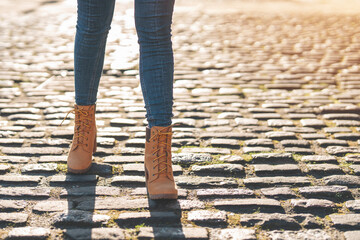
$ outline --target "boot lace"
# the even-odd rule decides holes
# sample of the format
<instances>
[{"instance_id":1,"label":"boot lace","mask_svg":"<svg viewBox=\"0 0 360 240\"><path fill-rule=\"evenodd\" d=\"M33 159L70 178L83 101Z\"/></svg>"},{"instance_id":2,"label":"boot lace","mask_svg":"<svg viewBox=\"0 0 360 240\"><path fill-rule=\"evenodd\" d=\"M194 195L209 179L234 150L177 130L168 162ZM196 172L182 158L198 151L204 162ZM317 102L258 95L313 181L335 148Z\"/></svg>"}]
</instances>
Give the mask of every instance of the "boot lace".
<instances>
[{"instance_id":1,"label":"boot lace","mask_svg":"<svg viewBox=\"0 0 360 240\"><path fill-rule=\"evenodd\" d=\"M163 173L163 174L167 175L168 171L167 170L169 165L171 168L171 159L167 157L170 156L171 152L171 143L172 142L168 141L172 136L172 132L164 132L158 131L157 133L150 137L150 141L155 138L158 143L158 148L151 154L158 154L162 149L164 153L154 159L153 160L153 164L155 161L159 161L154 165L154 168L161 164L161 165L165 166L163 168L159 169L159 171L153 174L155 175L159 175ZM164 141L162 136L165 136L165 141ZM170 159L170 162L167 160Z\"/></svg>"},{"instance_id":2,"label":"boot lace","mask_svg":"<svg viewBox=\"0 0 360 240\"><path fill-rule=\"evenodd\" d=\"M80 141L87 137L86 136L86 131L88 134L88 130L92 127L90 126L91 118L89 115L89 112L79 109L73 109L68 112L63 120L60 124L59 126L61 126L70 113L72 113L76 115L74 134L74 139L73 144L76 146L84 145L87 146L88 144L83 141Z\"/></svg>"}]
</instances>

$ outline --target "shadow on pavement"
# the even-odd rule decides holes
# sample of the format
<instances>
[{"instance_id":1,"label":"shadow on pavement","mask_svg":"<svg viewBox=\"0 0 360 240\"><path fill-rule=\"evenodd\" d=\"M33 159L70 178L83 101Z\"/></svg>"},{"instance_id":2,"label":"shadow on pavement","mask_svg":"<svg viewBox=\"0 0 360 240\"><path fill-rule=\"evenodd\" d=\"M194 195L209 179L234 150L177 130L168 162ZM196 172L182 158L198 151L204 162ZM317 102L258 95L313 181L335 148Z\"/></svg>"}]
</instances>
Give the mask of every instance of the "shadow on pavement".
<instances>
[{"instance_id":1,"label":"shadow on pavement","mask_svg":"<svg viewBox=\"0 0 360 240\"><path fill-rule=\"evenodd\" d=\"M92 239L92 227L96 227L102 224L94 221L94 216L96 192L96 188L97 182L96 175L74 175L69 173L66 174L65 187L67 193L66 197L68 204L68 214L63 216L62 222L64 227L64 235L67 236L63 239L74 239L78 240L83 239ZM81 202L86 203L85 210L74 210ZM81 178L90 178L93 176L95 179L89 179L83 183L81 183Z\"/></svg>"},{"instance_id":2,"label":"shadow on pavement","mask_svg":"<svg viewBox=\"0 0 360 240\"><path fill-rule=\"evenodd\" d=\"M185 239L185 235L183 231L182 226L181 220L182 214L180 203L178 199L173 199L151 200L148 195L148 201L150 216L150 220L149 225L154 236L149 235L155 239ZM160 226L160 224L167 224L166 228L162 227L165 225Z\"/></svg>"}]
</instances>

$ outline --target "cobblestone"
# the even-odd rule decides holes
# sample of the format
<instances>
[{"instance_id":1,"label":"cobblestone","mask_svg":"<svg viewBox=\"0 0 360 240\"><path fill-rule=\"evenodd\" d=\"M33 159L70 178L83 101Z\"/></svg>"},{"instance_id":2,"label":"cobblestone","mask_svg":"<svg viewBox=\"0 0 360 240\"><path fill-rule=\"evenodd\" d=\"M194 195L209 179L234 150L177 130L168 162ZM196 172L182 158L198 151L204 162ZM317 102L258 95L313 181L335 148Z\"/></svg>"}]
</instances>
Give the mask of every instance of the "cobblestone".
<instances>
[{"instance_id":1,"label":"cobblestone","mask_svg":"<svg viewBox=\"0 0 360 240\"><path fill-rule=\"evenodd\" d=\"M76 186L77 187L62 189L60 193L60 197L78 196L90 196L94 195L99 196L115 196L120 195L121 190L120 189L115 187L97 186L96 188L87 186L82 187Z\"/></svg>"},{"instance_id":2,"label":"cobblestone","mask_svg":"<svg viewBox=\"0 0 360 240\"><path fill-rule=\"evenodd\" d=\"M304 140L283 140L279 142L285 147L309 147L310 145L310 143L308 141Z\"/></svg>"},{"instance_id":3,"label":"cobblestone","mask_svg":"<svg viewBox=\"0 0 360 240\"><path fill-rule=\"evenodd\" d=\"M326 148L326 150L329 154L334 155L340 156L343 155L350 153L360 153L360 149L357 147L350 147L334 146L330 146Z\"/></svg>"},{"instance_id":4,"label":"cobblestone","mask_svg":"<svg viewBox=\"0 0 360 240\"><path fill-rule=\"evenodd\" d=\"M304 196L306 197L313 198L329 198L334 199L338 198L340 200L347 199L345 198L351 196L351 194L347 186L338 186L334 185L336 186L316 186L302 187L298 189L299 193Z\"/></svg>"},{"instance_id":5,"label":"cobblestone","mask_svg":"<svg viewBox=\"0 0 360 240\"><path fill-rule=\"evenodd\" d=\"M256 164L252 166L254 166L254 170L257 175L260 176L278 175L282 176L287 175L297 175L301 174L301 171L298 165L294 164L273 165L261 164Z\"/></svg>"},{"instance_id":6,"label":"cobblestone","mask_svg":"<svg viewBox=\"0 0 360 240\"><path fill-rule=\"evenodd\" d=\"M37 147L28 147L18 148L2 147L1 149L2 153L10 155L30 156L49 155L60 155L62 154L64 150L62 148L54 147L45 147L41 148Z\"/></svg>"},{"instance_id":7,"label":"cobblestone","mask_svg":"<svg viewBox=\"0 0 360 240\"><path fill-rule=\"evenodd\" d=\"M359 175L360 175L360 165L352 165L349 167L353 170L354 174Z\"/></svg>"},{"instance_id":8,"label":"cobblestone","mask_svg":"<svg viewBox=\"0 0 360 240\"><path fill-rule=\"evenodd\" d=\"M198 224L201 225L205 223L208 225L209 224L214 224L218 226L222 224L226 223L227 218L226 216L226 212L224 211L217 211L217 212L206 210L193 210L188 213L188 219L186 220L193 221Z\"/></svg>"},{"instance_id":9,"label":"cobblestone","mask_svg":"<svg viewBox=\"0 0 360 240\"><path fill-rule=\"evenodd\" d=\"M130 175L138 175L145 176L144 165L145 164L126 164L122 165L124 173ZM173 167L172 167L174 175L180 175L182 172L182 168L178 165L173 165Z\"/></svg>"},{"instance_id":10,"label":"cobblestone","mask_svg":"<svg viewBox=\"0 0 360 240\"><path fill-rule=\"evenodd\" d=\"M356 176L348 175L331 175L333 176L328 176L323 178L325 184L330 185L343 185L352 187L360 185L360 177Z\"/></svg>"},{"instance_id":11,"label":"cobblestone","mask_svg":"<svg viewBox=\"0 0 360 240\"><path fill-rule=\"evenodd\" d=\"M67 230L63 233L72 239L83 239L90 238L96 240L106 239L111 240L121 239L125 239L125 234L124 229L114 228L81 228L75 229L77 228L73 229L65 229Z\"/></svg>"},{"instance_id":12,"label":"cobblestone","mask_svg":"<svg viewBox=\"0 0 360 240\"><path fill-rule=\"evenodd\" d=\"M67 211L73 207L73 206L72 202L62 201L40 201L42 202L39 202L33 207L33 211L38 212L56 212Z\"/></svg>"},{"instance_id":13,"label":"cobblestone","mask_svg":"<svg viewBox=\"0 0 360 240\"><path fill-rule=\"evenodd\" d=\"M13 228L9 233L8 238L11 239L45 239L50 236L50 232L51 233L49 229L40 227L20 227L18 228Z\"/></svg>"},{"instance_id":14,"label":"cobblestone","mask_svg":"<svg viewBox=\"0 0 360 240\"><path fill-rule=\"evenodd\" d=\"M342 215L338 214L332 214L329 216L334 225L334 227L341 229L348 229L357 230L360 225L360 214L351 214L351 213L349 214Z\"/></svg>"},{"instance_id":15,"label":"cobblestone","mask_svg":"<svg viewBox=\"0 0 360 240\"><path fill-rule=\"evenodd\" d=\"M348 231L344 233L345 239L348 240L354 239L358 238L358 237L360 233L360 231Z\"/></svg>"},{"instance_id":16,"label":"cobblestone","mask_svg":"<svg viewBox=\"0 0 360 240\"><path fill-rule=\"evenodd\" d=\"M17 225L23 225L27 222L29 215L24 213L0 213L0 225L8 224Z\"/></svg>"},{"instance_id":17,"label":"cobblestone","mask_svg":"<svg viewBox=\"0 0 360 240\"><path fill-rule=\"evenodd\" d=\"M255 230L249 229L231 228L229 229L212 229L210 233L210 239L212 240L231 239L253 240L257 239L256 238Z\"/></svg>"},{"instance_id":18,"label":"cobblestone","mask_svg":"<svg viewBox=\"0 0 360 240\"><path fill-rule=\"evenodd\" d=\"M279 163L288 162L293 162L293 159L292 154L288 153L259 153L261 154L256 154L252 155L252 159L254 163L266 163L271 164L279 162Z\"/></svg>"},{"instance_id":19,"label":"cobblestone","mask_svg":"<svg viewBox=\"0 0 360 240\"><path fill-rule=\"evenodd\" d=\"M0 196L9 197L49 197L50 195L50 189L48 188L40 188L22 187L18 187L14 188L0 188Z\"/></svg>"},{"instance_id":20,"label":"cobblestone","mask_svg":"<svg viewBox=\"0 0 360 240\"><path fill-rule=\"evenodd\" d=\"M235 198L233 197L241 198L245 198L254 196L254 192L252 190L246 189L230 189L222 188L218 188L216 189L202 189L196 190L196 194L198 198Z\"/></svg>"},{"instance_id":21,"label":"cobblestone","mask_svg":"<svg viewBox=\"0 0 360 240\"><path fill-rule=\"evenodd\" d=\"M53 172L52 173L56 172L57 168L57 164L53 163L45 163L41 164L28 164L21 168L21 172L24 173L34 173L32 172L38 173L45 172L49 173Z\"/></svg>"},{"instance_id":22,"label":"cobblestone","mask_svg":"<svg viewBox=\"0 0 360 240\"><path fill-rule=\"evenodd\" d=\"M230 178L216 177L192 177L180 176L176 178L178 186L186 188L200 188L207 187L211 188L216 187L236 187L238 186L238 182L234 179Z\"/></svg>"},{"instance_id":23,"label":"cobblestone","mask_svg":"<svg viewBox=\"0 0 360 240\"><path fill-rule=\"evenodd\" d=\"M341 168L337 165L333 164L321 163L323 164L308 164L306 165L310 173L314 175L322 175L337 174L341 174L342 172Z\"/></svg>"},{"instance_id":24,"label":"cobblestone","mask_svg":"<svg viewBox=\"0 0 360 240\"><path fill-rule=\"evenodd\" d=\"M334 136L335 139L346 140L355 141L360 139L360 134L356 133L335 133Z\"/></svg>"},{"instance_id":25,"label":"cobblestone","mask_svg":"<svg viewBox=\"0 0 360 240\"><path fill-rule=\"evenodd\" d=\"M26 184L31 185L37 184L41 181L42 177L40 176L29 176L17 175L13 175L7 174L9 175L1 175L0 178L0 183L3 184L15 184L18 186L22 184Z\"/></svg>"},{"instance_id":26,"label":"cobblestone","mask_svg":"<svg viewBox=\"0 0 360 240\"><path fill-rule=\"evenodd\" d=\"M280 177L256 177L244 179L244 182L245 186L254 187L260 187L279 186L305 186L310 185L310 180L306 177L282 177L278 176Z\"/></svg>"},{"instance_id":27,"label":"cobblestone","mask_svg":"<svg viewBox=\"0 0 360 240\"><path fill-rule=\"evenodd\" d=\"M134 200L123 198L108 198L104 199L99 199L95 202L95 206L90 200L81 202L77 205L77 209L84 210L90 210L94 209L101 210L122 209L130 209L143 208L147 208L148 206L148 202L144 199L132 199Z\"/></svg>"},{"instance_id":28,"label":"cobblestone","mask_svg":"<svg viewBox=\"0 0 360 240\"><path fill-rule=\"evenodd\" d=\"M163 223L161 224L175 222L179 219L179 217L176 213L172 212L157 212L153 211L151 212L127 212L119 214L119 215L115 220L117 223L123 226L133 226L142 224L146 224Z\"/></svg>"},{"instance_id":29,"label":"cobblestone","mask_svg":"<svg viewBox=\"0 0 360 240\"><path fill-rule=\"evenodd\" d=\"M244 167L240 165L234 164L213 164L215 165L210 165L202 166L194 165L191 167L191 171L195 173L197 175L204 175L231 176L241 176L245 174Z\"/></svg>"},{"instance_id":30,"label":"cobblestone","mask_svg":"<svg viewBox=\"0 0 360 240\"><path fill-rule=\"evenodd\" d=\"M172 201L152 201L148 199L144 176L145 110L139 81L138 48L133 19L133 5L128 1L118 1L109 37L97 104L98 149L94 156L94 164L86 175L73 175L66 172L67 153L72 140L74 115L69 113L68 120L62 121L74 103L74 86L73 47L76 18L76 1L18 1L2 0L0 4L0 99L0 239L266 239L355 239L359 235L360 137L360 101L359 34L356 27L359 21L357 4L333 3L341 1L283 1L261 0L262 7L255 1L176 1L172 41L175 52L174 105L172 159L175 178L179 192L179 199ZM351 11L340 12L347 5Z\"/></svg>"},{"instance_id":31,"label":"cobblestone","mask_svg":"<svg viewBox=\"0 0 360 240\"><path fill-rule=\"evenodd\" d=\"M261 226L266 229L275 229L279 228L284 229L299 229L300 227L299 223L293 218L285 214L274 213L272 214L264 214L261 213L257 214L243 214L241 217L240 222L242 226L252 227L255 226Z\"/></svg>"},{"instance_id":32,"label":"cobblestone","mask_svg":"<svg viewBox=\"0 0 360 240\"><path fill-rule=\"evenodd\" d=\"M139 176L115 176L112 180L111 182L113 185L128 186L145 186L144 178Z\"/></svg>"},{"instance_id":33,"label":"cobblestone","mask_svg":"<svg viewBox=\"0 0 360 240\"><path fill-rule=\"evenodd\" d=\"M291 132L279 131L271 131L273 132L269 132L265 133L266 137L267 137L273 140L277 140L292 139L296 139L296 137L295 133Z\"/></svg>"},{"instance_id":34,"label":"cobblestone","mask_svg":"<svg viewBox=\"0 0 360 240\"><path fill-rule=\"evenodd\" d=\"M360 212L360 201L358 200L349 200L351 201L347 201L345 204L346 207L351 211L356 212Z\"/></svg>"},{"instance_id":35,"label":"cobblestone","mask_svg":"<svg viewBox=\"0 0 360 240\"><path fill-rule=\"evenodd\" d=\"M62 183L64 184L68 183L70 184L86 182L93 182L97 181L98 177L97 175L55 175L57 176L52 176L50 179L50 183L54 183L58 184Z\"/></svg>"},{"instance_id":36,"label":"cobblestone","mask_svg":"<svg viewBox=\"0 0 360 240\"><path fill-rule=\"evenodd\" d=\"M10 156L0 156L0 162L4 163L15 164L22 163L26 163L28 162L28 158L26 157Z\"/></svg>"},{"instance_id":37,"label":"cobblestone","mask_svg":"<svg viewBox=\"0 0 360 240\"><path fill-rule=\"evenodd\" d=\"M207 228L200 228L188 227L180 228L162 227L164 228L156 227L141 227L138 235L139 239L152 239L156 238L165 239L179 239L183 238L188 239L208 239L208 233L206 229Z\"/></svg>"},{"instance_id":38,"label":"cobblestone","mask_svg":"<svg viewBox=\"0 0 360 240\"><path fill-rule=\"evenodd\" d=\"M358 155L354 155L348 154L350 155L345 156L344 160L349 163L352 163L356 164L360 163L360 156Z\"/></svg>"},{"instance_id":39,"label":"cobblestone","mask_svg":"<svg viewBox=\"0 0 360 240\"><path fill-rule=\"evenodd\" d=\"M275 231L269 232L269 237L272 239L292 239L296 240L305 239L313 239L326 240L330 240L331 238L326 232L322 230L317 229L315 230L311 230L291 231Z\"/></svg>"},{"instance_id":40,"label":"cobblestone","mask_svg":"<svg viewBox=\"0 0 360 240\"><path fill-rule=\"evenodd\" d=\"M13 200L1 200L0 203L0 209L3 211L15 211L22 210L27 206L27 202L26 201L18 200L19 201Z\"/></svg>"},{"instance_id":41,"label":"cobblestone","mask_svg":"<svg viewBox=\"0 0 360 240\"><path fill-rule=\"evenodd\" d=\"M266 197L279 199L290 198L296 197L296 195L294 191L293 191L288 187L279 187L277 188L264 188L260 189L261 193L265 195Z\"/></svg>"},{"instance_id":42,"label":"cobblestone","mask_svg":"<svg viewBox=\"0 0 360 240\"><path fill-rule=\"evenodd\" d=\"M348 146L348 145L347 141L343 140L323 139L318 139L320 140L316 140L317 144L320 144L318 145L322 147L333 146Z\"/></svg>"},{"instance_id":43,"label":"cobblestone","mask_svg":"<svg viewBox=\"0 0 360 240\"><path fill-rule=\"evenodd\" d=\"M282 212L282 208L279 201L271 199L259 199L253 198L255 199L248 199L226 200L216 201L215 200L214 205L216 208L228 210L236 212L252 212L258 209L262 211L269 212L275 212L277 211Z\"/></svg>"},{"instance_id":44,"label":"cobblestone","mask_svg":"<svg viewBox=\"0 0 360 240\"><path fill-rule=\"evenodd\" d=\"M292 199L290 202L296 212L315 212L317 211L322 212L320 211L328 212L332 212L335 205L332 201L320 199Z\"/></svg>"},{"instance_id":45,"label":"cobblestone","mask_svg":"<svg viewBox=\"0 0 360 240\"><path fill-rule=\"evenodd\" d=\"M70 210L65 212L59 213L53 216L51 220L53 224L58 225L83 225L98 226L102 224L106 224L110 219L110 216L98 214L94 214L90 212L86 211L76 210Z\"/></svg>"},{"instance_id":46,"label":"cobblestone","mask_svg":"<svg viewBox=\"0 0 360 240\"><path fill-rule=\"evenodd\" d=\"M300 159L305 162L322 163L337 163L337 161L335 157L334 156L324 155L314 155L310 156L304 156Z\"/></svg>"},{"instance_id":47,"label":"cobblestone","mask_svg":"<svg viewBox=\"0 0 360 240\"><path fill-rule=\"evenodd\" d=\"M261 147L268 147L273 148L274 144L273 143L270 139L253 139L249 140L246 140L245 143L246 146L256 147L260 146Z\"/></svg>"},{"instance_id":48,"label":"cobblestone","mask_svg":"<svg viewBox=\"0 0 360 240\"><path fill-rule=\"evenodd\" d=\"M304 119L300 120L300 122L303 127L309 127L320 128L326 126L324 122L322 120L314 119Z\"/></svg>"},{"instance_id":49,"label":"cobblestone","mask_svg":"<svg viewBox=\"0 0 360 240\"><path fill-rule=\"evenodd\" d=\"M133 190L132 189L131 195L140 195L144 196L147 195L147 191L145 187L138 187ZM188 193L187 195L187 190L183 189L178 189L178 196L179 198L183 198L183 199L187 197ZM112 195L114 194L110 194L108 195ZM118 191L120 191L119 188Z\"/></svg>"}]
</instances>

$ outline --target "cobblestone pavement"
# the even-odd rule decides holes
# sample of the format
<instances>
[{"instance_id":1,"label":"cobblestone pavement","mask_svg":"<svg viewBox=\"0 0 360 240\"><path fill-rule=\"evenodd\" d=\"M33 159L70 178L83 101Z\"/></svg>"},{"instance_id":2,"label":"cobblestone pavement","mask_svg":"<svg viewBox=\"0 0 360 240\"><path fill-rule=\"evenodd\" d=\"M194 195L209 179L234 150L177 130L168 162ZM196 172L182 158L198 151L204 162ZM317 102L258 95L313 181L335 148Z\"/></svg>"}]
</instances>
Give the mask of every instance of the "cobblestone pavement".
<instances>
[{"instance_id":1,"label":"cobblestone pavement","mask_svg":"<svg viewBox=\"0 0 360 240\"><path fill-rule=\"evenodd\" d=\"M73 131L73 116L58 126L73 104L73 40L76 17L73 1L47 1L35 8L23 8L18 11L2 8L0 18L0 107L1 111L0 124L0 239L7 239L222 239L360 239L360 52L359 16L348 14L317 14L264 11L260 12L222 11L203 12L179 4L174 17L173 36L176 66L174 89L175 96L174 121L180 124L174 128L173 157L175 179L180 190L178 201L149 201L146 195L143 166L145 126L143 102L138 77L138 49L133 21L131 3L118 2L115 16L107 47L107 54L97 107L98 151L94 158L95 164L87 175L66 175L66 157Z\"/></svg>"}]
</instances>

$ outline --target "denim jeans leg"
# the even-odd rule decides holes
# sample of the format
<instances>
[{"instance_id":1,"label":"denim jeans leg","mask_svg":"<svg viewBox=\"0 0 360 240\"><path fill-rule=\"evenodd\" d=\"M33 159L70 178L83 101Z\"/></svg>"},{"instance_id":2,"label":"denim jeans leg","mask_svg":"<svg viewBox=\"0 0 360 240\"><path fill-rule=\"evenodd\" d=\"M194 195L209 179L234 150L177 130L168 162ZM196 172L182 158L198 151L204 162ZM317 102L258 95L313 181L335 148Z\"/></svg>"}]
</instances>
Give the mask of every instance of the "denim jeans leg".
<instances>
[{"instance_id":1,"label":"denim jeans leg","mask_svg":"<svg viewBox=\"0 0 360 240\"><path fill-rule=\"evenodd\" d=\"M171 119L173 116L172 110L173 102L173 80L174 64L171 37L171 29L174 0L135 0L135 23L138 36L138 42L140 46L140 81L145 104L147 121L150 128L153 126L167 126L172 123Z\"/></svg>"},{"instance_id":2,"label":"denim jeans leg","mask_svg":"<svg viewBox=\"0 0 360 240\"><path fill-rule=\"evenodd\" d=\"M75 72L75 102L79 105L91 105L96 103L99 83L103 68L106 42L112 19L114 10L115 0L78 0L76 33L75 39L74 60L75 64L74 68Z\"/></svg>"}]
</instances>

